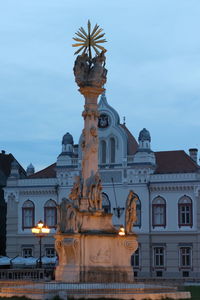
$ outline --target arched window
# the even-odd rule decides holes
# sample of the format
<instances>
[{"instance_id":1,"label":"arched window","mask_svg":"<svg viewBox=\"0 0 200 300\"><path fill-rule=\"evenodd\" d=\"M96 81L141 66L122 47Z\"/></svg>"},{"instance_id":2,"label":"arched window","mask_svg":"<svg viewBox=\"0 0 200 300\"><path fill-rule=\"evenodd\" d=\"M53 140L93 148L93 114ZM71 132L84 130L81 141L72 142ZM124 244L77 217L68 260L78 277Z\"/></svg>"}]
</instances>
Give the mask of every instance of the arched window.
<instances>
[{"instance_id":1,"label":"arched window","mask_svg":"<svg viewBox=\"0 0 200 300\"><path fill-rule=\"evenodd\" d=\"M22 207L22 229L31 228L33 227L35 222L34 218L35 212L35 206L33 202L29 200L25 201Z\"/></svg>"},{"instance_id":2,"label":"arched window","mask_svg":"<svg viewBox=\"0 0 200 300\"><path fill-rule=\"evenodd\" d=\"M179 227L184 226L193 226L193 222L192 205L192 201L189 197L185 195L186 196L181 197L178 203L178 219Z\"/></svg>"},{"instance_id":3,"label":"arched window","mask_svg":"<svg viewBox=\"0 0 200 300\"><path fill-rule=\"evenodd\" d=\"M100 162L102 163L106 163L106 141L102 140L100 143Z\"/></svg>"},{"instance_id":4,"label":"arched window","mask_svg":"<svg viewBox=\"0 0 200 300\"><path fill-rule=\"evenodd\" d=\"M142 227L141 226L141 202L139 198L138 199L136 203L136 213L137 219L135 223L134 222L134 226Z\"/></svg>"},{"instance_id":5,"label":"arched window","mask_svg":"<svg viewBox=\"0 0 200 300\"><path fill-rule=\"evenodd\" d=\"M155 198L152 203L152 223L153 227L160 226L165 227L166 225L166 203L165 199L159 196Z\"/></svg>"},{"instance_id":6,"label":"arched window","mask_svg":"<svg viewBox=\"0 0 200 300\"><path fill-rule=\"evenodd\" d=\"M50 199L51 200L49 200L45 203L44 210L44 221L45 225L47 225L49 227L55 227L57 223L57 212L56 205L55 201Z\"/></svg>"},{"instance_id":7,"label":"arched window","mask_svg":"<svg viewBox=\"0 0 200 300\"><path fill-rule=\"evenodd\" d=\"M115 139L114 138L110 138L110 161L111 163L115 163Z\"/></svg>"},{"instance_id":8,"label":"arched window","mask_svg":"<svg viewBox=\"0 0 200 300\"><path fill-rule=\"evenodd\" d=\"M107 194L103 193L102 194L102 210L103 208L106 213L110 213L111 210L109 198L108 198Z\"/></svg>"}]
</instances>

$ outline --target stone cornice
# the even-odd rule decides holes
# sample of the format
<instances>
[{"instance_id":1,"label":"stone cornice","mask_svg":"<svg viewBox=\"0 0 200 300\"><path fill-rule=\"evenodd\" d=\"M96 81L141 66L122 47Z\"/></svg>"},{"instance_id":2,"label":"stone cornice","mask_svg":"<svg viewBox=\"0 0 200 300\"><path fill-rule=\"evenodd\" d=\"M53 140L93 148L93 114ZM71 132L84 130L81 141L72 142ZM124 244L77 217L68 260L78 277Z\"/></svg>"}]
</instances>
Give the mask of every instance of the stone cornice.
<instances>
[{"instance_id":1,"label":"stone cornice","mask_svg":"<svg viewBox=\"0 0 200 300\"><path fill-rule=\"evenodd\" d=\"M159 185L152 185L150 186L150 190L151 192L156 191L193 191L194 189L194 185L190 184L181 185L177 184L164 184L166 185L162 184L163 185L159 184L157 184Z\"/></svg>"},{"instance_id":2,"label":"stone cornice","mask_svg":"<svg viewBox=\"0 0 200 300\"><path fill-rule=\"evenodd\" d=\"M56 195L56 191L54 188L54 190L52 189L40 190L34 189L36 190L22 190L18 193L21 195Z\"/></svg>"},{"instance_id":3,"label":"stone cornice","mask_svg":"<svg viewBox=\"0 0 200 300\"><path fill-rule=\"evenodd\" d=\"M171 174L152 174L151 177L150 181L151 183L166 182L191 182L191 181L195 182L200 180L199 174L197 173L175 173Z\"/></svg>"},{"instance_id":4,"label":"stone cornice","mask_svg":"<svg viewBox=\"0 0 200 300\"><path fill-rule=\"evenodd\" d=\"M55 186L57 183L57 178L34 178L32 179L22 179L18 181L18 187L23 187L40 186Z\"/></svg>"}]
</instances>

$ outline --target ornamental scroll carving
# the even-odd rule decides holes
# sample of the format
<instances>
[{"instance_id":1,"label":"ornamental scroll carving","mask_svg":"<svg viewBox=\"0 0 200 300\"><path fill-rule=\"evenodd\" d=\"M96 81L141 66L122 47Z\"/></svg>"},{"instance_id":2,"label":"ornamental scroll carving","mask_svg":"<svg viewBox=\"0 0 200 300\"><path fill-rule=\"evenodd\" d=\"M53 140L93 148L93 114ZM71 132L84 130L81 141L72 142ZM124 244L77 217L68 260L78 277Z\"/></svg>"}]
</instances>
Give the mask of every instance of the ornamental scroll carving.
<instances>
[{"instance_id":1,"label":"ornamental scroll carving","mask_svg":"<svg viewBox=\"0 0 200 300\"><path fill-rule=\"evenodd\" d=\"M59 255L60 260L60 264L73 264L71 265L79 263L78 262L78 252L79 242L77 239L71 238L65 238L62 240L57 240L55 246L56 246L56 250Z\"/></svg>"}]
</instances>

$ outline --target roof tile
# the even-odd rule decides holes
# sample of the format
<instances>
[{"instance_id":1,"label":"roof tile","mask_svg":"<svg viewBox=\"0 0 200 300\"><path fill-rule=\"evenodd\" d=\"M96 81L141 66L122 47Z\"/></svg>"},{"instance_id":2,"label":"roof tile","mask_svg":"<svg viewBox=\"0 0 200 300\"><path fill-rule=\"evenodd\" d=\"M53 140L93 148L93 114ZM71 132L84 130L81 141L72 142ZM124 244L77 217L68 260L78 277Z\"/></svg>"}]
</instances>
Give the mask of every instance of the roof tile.
<instances>
[{"instance_id":1,"label":"roof tile","mask_svg":"<svg viewBox=\"0 0 200 300\"><path fill-rule=\"evenodd\" d=\"M155 152L156 160L157 167L155 173L159 174L176 173L189 173L196 172L199 168L199 166L193 161L191 157L182 150L177 150L179 151L169 151Z\"/></svg>"},{"instance_id":2,"label":"roof tile","mask_svg":"<svg viewBox=\"0 0 200 300\"><path fill-rule=\"evenodd\" d=\"M56 163L54 163L44 169L41 170L27 177L30 178L56 178L56 173L55 166L56 168Z\"/></svg>"},{"instance_id":3,"label":"roof tile","mask_svg":"<svg viewBox=\"0 0 200 300\"><path fill-rule=\"evenodd\" d=\"M128 155L134 155L136 152L138 148L138 144L135 138L134 137L125 125L126 124L120 124L120 125L124 130L127 135L128 139L127 152Z\"/></svg>"}]
</instances>

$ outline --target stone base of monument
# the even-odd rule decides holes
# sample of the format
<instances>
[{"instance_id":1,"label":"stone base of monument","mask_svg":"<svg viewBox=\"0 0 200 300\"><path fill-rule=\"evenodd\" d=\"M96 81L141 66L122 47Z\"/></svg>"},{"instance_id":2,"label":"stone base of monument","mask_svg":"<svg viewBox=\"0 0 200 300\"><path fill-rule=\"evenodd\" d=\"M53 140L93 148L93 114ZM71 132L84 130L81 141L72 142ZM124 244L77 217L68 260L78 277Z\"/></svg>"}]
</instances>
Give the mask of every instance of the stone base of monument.
<instances>
[{"instance_id":1,"label":"stone base of monument","mask_svg":"<svg viewBox=\"0 0 200 300\"><path fill-rule=\"evenodd\" d=\"M55 235L56 243L56 248L59 258L59 265L56 267L55 276L56 281L69 282L131 282L133 279L133 270L131 266L130 258L137 248L138 245L135 234L119 236L118 232L112 225L112 214L106 214L103 212L100 211L96 212L79 212L79 218L81 226L78 232L59 233Z\"/></svg>"},{"instance_id":2,"label":"stone base of monument","mask_svg":"<svg viewBox=\"0 0 200 300\"><path fill-rule=\"evenodd\" d=\"M147 284L139 283L135 284L117 283L92 283L81 283L77 284L71 283L57 283L53 282L45 283L27 283L23 284L22 282L17 285L15 280L12 287L12 282L9 282L9 286L1 286L0 297L22 296L25 295L32 299L44 299L46 300L51 299L55 296L60 296L61 299L129 299L142 300L146 299L151 300L159 300L168 298L173 299L190 299L191 297L190 292L179 291L174 287L164 286L152 284Z\"/></svg>"},{"instance_id":3,"label":"stone base of monument","mask_svg":"<svg viewBox=\"0 0 200 300\"><path fill-rule=\"evenodd\" d=\"M59 266L56 270L55 276L56 280L56 281L60 281L63 282L63 278L65 279L64 282L74 282L79 283L77 282L84 283L89 282L93 283L120 282L133 282L133 273L132 268L128 267L129 268L109 267L82 267L78 268L74 267L71 268L66 266L62 267L63 266Z\"/></svg>"},{"instance_id":4,"label":"stone base of monument","mask_svg":"<svg viewBox=\"0 0 200 300\"><path fill-rule=\"evenodd\" d=\"M59 264L56 268L55 277L56 281L69 282L129 282L133 280L133 271L130 262L130 257L137 247L137 243L136 238L127 236L121 237L115 234L103 234L98 233L98 235L91 232L83 234L69 234L56 236L56 240L62 244L62 255L59 255Z\"/></svg>"}]
</instances>

